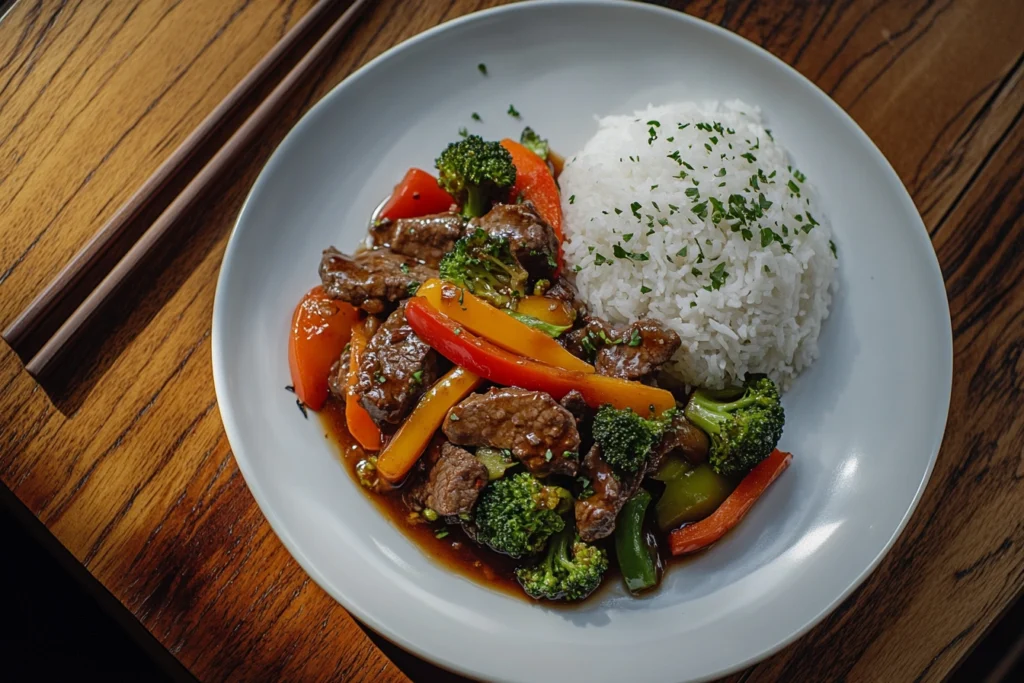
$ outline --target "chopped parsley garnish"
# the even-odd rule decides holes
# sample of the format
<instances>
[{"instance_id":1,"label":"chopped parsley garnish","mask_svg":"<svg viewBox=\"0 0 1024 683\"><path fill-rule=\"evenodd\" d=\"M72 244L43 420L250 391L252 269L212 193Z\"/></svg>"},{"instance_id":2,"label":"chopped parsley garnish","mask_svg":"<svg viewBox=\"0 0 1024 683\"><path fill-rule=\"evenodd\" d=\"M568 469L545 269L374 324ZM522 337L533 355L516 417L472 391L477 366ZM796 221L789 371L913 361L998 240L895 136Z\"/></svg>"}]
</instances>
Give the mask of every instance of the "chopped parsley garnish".
<instances>
[{"instance_id":1,"label":"chopped parsley garnish","mask_svg":"<svg viewBox=\"0 0 1024 683\"><path fill-rule=\"evenodd\" d=\"M465 127L460 127L458 131L459 135L464 138L468 136L468 129Z\"/></svg>"},{"instance_id":2,"label":"chopped parsley garnish","mask_svg":"<svg viewBox=\"0 0 1024 683\"><path fill-rule=\"evenodd\" d=\"M792 173L794 177L798 182L803 183L806 181L806 175L797 169L792 169Z\"/></svg>"},{"instance_id":3,"label":"chopped parsley garnish","mask_svg":"<svg viewBox=\"0 0 1024 683\"><path fill-rule=\"evenodd\" d=\"M641 220L641 216L639 212L641 205L639 202L631 202L630 208L632 213L637 219L637 220Z\"/></svg>"},{"instance_id":4,"label":"chopped parsley garnish","mask_svg":"<svg viewBox=\"0 0 1024 683\"><path fill-rule=\"evenodd\" d=\"M752 154L749 152L739 155L750 163L754 163L756 161L756 157Z\"/></svg>"},{"instance_id":5,"label":"chopped parsley garnish","mask_svg":"<svg viewBox=\"0 0 1024 683\"><path fill-rule=\"evenodd\" d=\"M569 204L574 204L575 199L575 195L573 194L572 196L571 194L568 200Z\"/></svg>"},{"instance_id":6,"label":"chopped parsley garnish","mask_svg":"<svg viewBox=\"0 0 1024 683\"><path fill-rule=\"evenodd\" d=\"M656 127L660 127L661 125L659 121L655 120L649 120L651 121L647 121L647 125Z\"/></svg>"},{"instance_id":7,"label":"chopped parsley garnish","mask_svg":"<svg viewBox=\"0 0 1024 683\"><path fill-rule=\"evenodd\" d=\"M513 104L510 104L507 112L509 116L514 118L519 119L521 116L520 112L515 108Z\"/></svg>"},{"instance_id":8,"label":"chopped parsley garnish","mask_svg":"<svg viewBox=\"0 0 1024 683\"><path fill-rule=\"evenodd\" d=\"M685 191L686 196L690 198L694 201L698 201L696 200L699 199L699 190L696 187L688 188Z\"/></svg>"},{"instance_id":9,"label":"chopped parsley garnish","mask_svg":"<svg viewBox=\"0 0 1024 683\"><path fill-rule=\"evenodd\" d=\"M409 274L409 267L406 263L402 263L401 265L400 263L400 271L405 274Z\"/></svg>"},{"instance_id":10,"label":"chopped parsley garnish","mask_svg":"<svg viewBox=\"0 0 1024 683\"><path fill-rule=\"evenodd\" d=\"M667 218L661 217L663 218L659 218L657 222L662 226L667 226L669 222Z\"/></svg>"},{"instance_id":11,"label":"chopped parsley garnish","mask_svg":"<svg viewBox=\"0 0 1024 683\"><path fill-rule=\"evenodd\" d=\"M599 252L595 254L594 264L599 266L610 261Z\"/></svg>"},{"instance_id":12,"label":"chopped parsley garnish","mask_svg":"<svg viewBox=\"0 0 1024 683\"><path fill-rule=\"evenodd\" d=\"M545 460L549 462L554 458L553 453L551 449L547 449L545 453Z\"/></svg>"},{"instance_id":13,"label":"chopped parsley garnish","mask_svg":"<svg viewBox=\"0 0 1024 683\"><path fill-rule=\"evenodd\" d=\"M693 213L703 220L707 218L708 215L707 210L707 201L695 205L691 208L691 212Z\"/></svg>"},{"instance_id":14,"label":"chopped parsley garnish","mask_svg":"<svg viewBox=\"0 0 1024 683\"><path fill-rule=\"evenodd\" d=\"M835 243L831 240L829 242L830 249L834 257L837 258L837 251Z\"/></svg>"},{"instance_id":15,"label":"chopped parsley garnish","mask_svg":"<svg viewBox=\"0 0 1024 683\"><path fill-rule=\"evenodd\" d=\"M471 118L476 121L478 121L478 122L482 120L480 116L476 111L471 114Z\"/></svg>"},{"instance_id":16,"label":"chopped parsley garnish","mask_svg":"<svg viewBox=\"0 0 1024 683\"><path fill-rule=\"evenodd\" d=\"M792 180L787 181L787 186L792 193L799 197L800 193L800 189L798 185Z\"/></svg>"},{"instance_id":17,"label":"chopped parsley garnish","mask_svg":"<svg viewBox=\"0 0 1024 683\"><path fill-rule=\"evenodd\" d=\"M446 538L449 534L449 530L444 528L439 530L435 533L435 537L439 540Z\"/></svg>"},{"instance_id":18,"label":"chopped parsley garnish","mask_svg":"<svg viewBox=\"0 0 1024 683\"><path fill-rule=\"evenodd\" d=\"M628 242L631 240L634 235L634 233L627 233L623 235L623 241Z\"/></svg>"},{"instance_id":19,"label":"chopped parsley garnish","mask_svg":"<svg viewBox=\"0 0 1024 683\"><path fill-rule=\"evenodd\" d=\"M418 370L412 373L412 378L415 383L422 383L422 378L423 372L422 370Z\"/></svg>"},{"instance_id":20,"label":"chopped parsley garnish","mask_svg":"<svg viewBox=\"0 0 1024 683\"><path fill-rule=\"evenodd\" d=\"M483 63L479 63L477 67L480 73L483 75L487 76L488 74L487 68L485 64Z\"/></svg>"},{"instance_id":21,"label":"chopped parsley garnish","mask_svg":"<svg viewBox=\"0 0 1024 683\"><path fill-rule=\"evenodd\" d=\"M417 281L413 281L408 284L407 290L410 296L415 296L418 290L421 283Z\"/></svg>"},{"instance_id":22,"label":"chopped parsley garnish","mask_svg":"<svg viewBox=\"0 0 1024 683\"><path fill-rule=\"evenodd\" d=\"M712 289L717 290L724 284L728 274L725 270L725 262L719 264L711 271L710 276L712 284L711 285Z\"/></svg>"},{"instance_id":23,"label":"chopped parsley garnish","mask_svg":"<svg viewBox=\"0 0 1024 683\"><path fill-rule=\"evenodd\" d=\"M672 153L665 156L668 158L672 159L681 165L685 162L682 161L680 152L677 150Z\"/></svg>"},{"instance_id":24,"label":"chopped parsley garnish","mask_svg":"<svg viewBox=\"0 0 1024 683\"><path fill-rule=\"evenodd\" d=\"M645 285L642 285L640 290L642 294L650 293L653 290Z\"/></svg>"},{"instance_id":25,"label":"chopped parsley garnish","mask_svg":"<svg viewBox=\"0 0 1024 683\"><path fill-rule=\"evenodd\" d=\"M648 144L651 145L653 144L653 141L657 139L657 133L656 128L650 127L648 131L649 136L648 140Z\"/></svg>"},{"instance_id":26,"label":"chopped parsley garnish","mask_svg":"<svg viewBox=\"0 0 1024 683\"><path fill-rule=\"evenodd\" d=\"M691 268L691 272L694 276L698 277L702 276L702 272L700 270L695 267Z\"/></svg>"},{"instance_id":27,"label":"chopped parsley garnish","mask_svg":"<svg viewBox=\"0 0 1024 683\"><path fill-rule=\"evenodd\" d=\"M676 253L676 256L683 257L684 259L687 255L687 248L688 247L684 246Z\"/></svg>"},{"instance_id":28,"label":"chopped parsley garnish","mask_svg":"<svg viewBox=\"0 0 1024 683\"><path fill-rule=\"evenodd\" d=\"M632 347L636 347L642 345L642 338L638 329L634 327L631 336L626 346Z\"/></svg>"},{"instance_id":29,"label":"chopped parsley garnish","mask_svg":"<svg viewBox=\"0 0 1024 683\"><path fill-rule=\"evenodd\" d=\"M618 208L614 208L614 211L616 215L621 215L622 211L622 210Z\"/></svg>"},{"instance_id":30,"label":"chopped parsley garnish","mask_svg":"<svg viewBox=\"0 0 1024 683\"><path fill-rule=\"evenodd\" d=\"M726 175L726 170L723 166L715 175L717 177L722 177Z\"/></svg>"}]
</instances>

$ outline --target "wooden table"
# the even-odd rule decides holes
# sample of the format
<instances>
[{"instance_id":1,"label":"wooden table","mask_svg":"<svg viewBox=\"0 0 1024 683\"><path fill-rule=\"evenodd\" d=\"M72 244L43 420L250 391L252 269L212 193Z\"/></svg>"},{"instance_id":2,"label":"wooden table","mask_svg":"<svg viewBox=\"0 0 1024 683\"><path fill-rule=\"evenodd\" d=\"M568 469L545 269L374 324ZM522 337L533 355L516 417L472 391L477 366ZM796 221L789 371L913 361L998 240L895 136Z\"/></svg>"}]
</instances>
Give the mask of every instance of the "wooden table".
<instances>
[{"instance_id":1,"label":"wooden table","mask_svg":"<svg viewBox=\"0 0 1024 683\"><path fill-rule=\"evenodd\" d=\"M955 354L953 396L945 442L923 500L897 544L870 579L818 627L782 652L730 680L942 680L1024 587L1024 286L1024 3L1004 0L697 0L665 3L738 32L798 68L847 109L893 163L924 217L942 265L951 307ZM446 20L494 3L487 0L379 0L217 200L195 217L191 241L153 267L92 344L74 359L75 373L52 397L39 389L7 346L0 348L0 479L75 559L176 661L201 680L436 680L439 671L368 635L297 566L268 527L238 472L222 428L211 380L210 332L214 285L227 237L242 200L268 154L305 110L355 68L402 40ZM19 0L0 25L0 319L5 326L57 270L311 4L312 0Z\"/></svg>"}]
</instances>

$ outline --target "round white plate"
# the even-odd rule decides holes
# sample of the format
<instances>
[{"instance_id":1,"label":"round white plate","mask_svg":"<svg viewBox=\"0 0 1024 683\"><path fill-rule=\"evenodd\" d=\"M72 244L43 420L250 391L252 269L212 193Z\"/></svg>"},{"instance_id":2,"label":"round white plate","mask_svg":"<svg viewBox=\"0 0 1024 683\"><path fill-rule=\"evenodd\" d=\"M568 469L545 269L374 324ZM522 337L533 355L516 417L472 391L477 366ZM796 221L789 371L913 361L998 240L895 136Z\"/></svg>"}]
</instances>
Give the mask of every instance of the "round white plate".
<instances>
[{"instance_id":1,"label":"round white plate","mask_svg":"<svg viewBox=\"0 0 1024 683\"><path fill-rule=\"evenodd\" d=\"M218 281L213 326L214 376L223 421L241 471L272 528L311 577L360 619L396 643L447 668L485 679L532 681L570 670L577 681L671 681L708 679L742 667L779 649L818 622L867 576L899 534L924 488L941 442L950 396L952 356L950 323L943 281L924 226L901 182L872 142L838 106L797 72L742 38L682 14L639 4L564 1L511 5L441 25L387 52L342 83L310 111L281 144L256 182L234 229ZM286 343L292 307L317 278L320 250L331 244L351 250L364 235L368 215L410 166L426 168L463 125L490 138L514 135L530 124L565 154L577 149L595 130L595 115L630 112L651 102L737 98L761 106L770 127L818 189L834 226L840 261L840 288L821 338L821 357L783 398L788 416L782 447L795 453L793 463L738 529L711 550L670 569L660 591L636 600L617 587L575 608L551 608L514 598L444 570L383 518L351 480L316 419L303 420L290 393ZM506 115L511 103L523 114L520 122Z\"/></svg>"}]
</instances>

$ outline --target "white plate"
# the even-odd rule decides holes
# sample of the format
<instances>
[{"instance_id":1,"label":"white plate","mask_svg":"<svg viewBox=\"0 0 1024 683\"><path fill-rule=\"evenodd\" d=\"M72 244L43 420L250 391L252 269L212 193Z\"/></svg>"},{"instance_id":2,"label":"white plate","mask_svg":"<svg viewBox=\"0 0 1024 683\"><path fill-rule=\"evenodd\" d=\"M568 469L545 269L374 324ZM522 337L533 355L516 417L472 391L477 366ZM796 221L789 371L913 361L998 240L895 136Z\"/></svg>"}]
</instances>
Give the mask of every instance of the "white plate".
<instances>
[{"instance_id":1,"label":"white plate","mask_svg":"<svg viewBox=\"0 0 1024 683\"><path fill-rule=\"evenodd\" d=\"M926 484L944 431L951 385L951 331L943 281L922 221L894 171L859 127L820 90L782 62L734 34L678 13L644 5L597 2L524 3L479 13L435 28L387 52L342 83L310 111L281 144L256 182L231 238L218 282L213 327L214 373L221 414L240 469L274 531L313 579L359 618L396 643L450 669L481 678L520 681L539 680L555 670L589 682L705 680L742 667L779 649L818 622L866 577L899 534ZM574 609L552 609L509 596L445 571L382 517L348 476L317 420L304 421L287 391L286 338L291 313L298 298L314 283L321 250L331 244L351 250L364 233L368 214L410 165L426 168L462 125L491 138L517 134L525 123L534 127L564 153L578 148L595 130L594 114L625 113L653 102L734 97L762 106L769 125L817 187L834 226L840 259L841 286L821 338L821 357L784 397L788 419L782 446L795 453L794 462L739 528L707 553L670 569L660 591L636 600L617 587ZM524 115L520 123L505 113L511 103Z\"/></svg>"}]
</instances>

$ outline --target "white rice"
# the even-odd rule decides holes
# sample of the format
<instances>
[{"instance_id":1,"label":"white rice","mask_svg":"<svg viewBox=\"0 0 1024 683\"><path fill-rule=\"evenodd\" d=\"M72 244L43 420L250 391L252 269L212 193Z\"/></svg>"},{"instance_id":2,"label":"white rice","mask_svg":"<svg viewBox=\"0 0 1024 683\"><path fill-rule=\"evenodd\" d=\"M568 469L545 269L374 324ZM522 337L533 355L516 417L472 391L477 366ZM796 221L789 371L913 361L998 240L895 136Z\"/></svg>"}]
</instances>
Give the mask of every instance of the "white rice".
<instances>
[{"instance_id":1,"label":"white rice","mask_svg":"<svg viewBox=\"0 0 1024 683\"><path fill-rule=\"evenodd\" d=\"M758 109L734 100L723 104L686 102L648 108L629 116L610 116L599 120L599 130L568 163L560 177L567 239L564 257L575 272L580 293L596 315L624 324L645 316L660 320L681 335L682 345L667 369L680 380L692 386L721 388L741 381L747 373L767 373L785 390L795 376L817 358L819 330L828 313L837 267L830 224L816 203L813 188L762 124ZM746 209L731 208L729 197L742 198ZM715 201L724 209L716 216Z\"/></svg>"}]
</instances>

